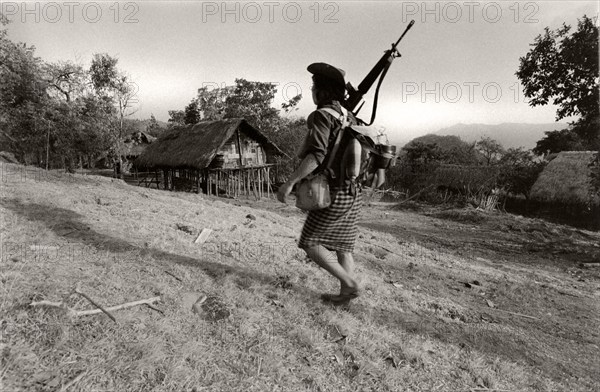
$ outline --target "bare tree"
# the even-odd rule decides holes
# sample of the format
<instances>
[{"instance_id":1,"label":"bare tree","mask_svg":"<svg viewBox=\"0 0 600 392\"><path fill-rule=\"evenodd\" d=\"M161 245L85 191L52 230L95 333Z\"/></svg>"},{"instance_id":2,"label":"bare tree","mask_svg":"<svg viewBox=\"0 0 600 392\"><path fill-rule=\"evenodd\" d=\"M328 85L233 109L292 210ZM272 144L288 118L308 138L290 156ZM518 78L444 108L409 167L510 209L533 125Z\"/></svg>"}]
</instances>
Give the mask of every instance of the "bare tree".
<instances>
[{"instance_id":1,"label":"bare tree","mask_svg":"<svg viewBox=\"0 0 600 392\"><path fill-rule=\"evenodd\" d=\"M483 137L476 143L475 148L485 159L487 165L491 165L497 163L501 158L505 152L505 151L501 144L495 140L488 137Z\"/></svg>"}]
</instances>

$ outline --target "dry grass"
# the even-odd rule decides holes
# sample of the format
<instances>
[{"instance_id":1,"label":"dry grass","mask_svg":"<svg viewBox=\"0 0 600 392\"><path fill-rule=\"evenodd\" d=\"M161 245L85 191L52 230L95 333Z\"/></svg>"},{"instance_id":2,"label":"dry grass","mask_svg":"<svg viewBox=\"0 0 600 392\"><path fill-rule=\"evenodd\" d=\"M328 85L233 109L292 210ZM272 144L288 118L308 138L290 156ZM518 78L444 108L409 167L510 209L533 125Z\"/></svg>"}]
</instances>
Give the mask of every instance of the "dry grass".
<instances>
[{"instance_id":1,"label":"dry grass","mask_svg":"<svg viewBox=\"0 0 600 392\"><path fill-rule=\"evenodd\" d=\"M531 189L531 197L536 200L567 204L596 205L600 205L600 198L592 193L591 176L591 170L590 165L596 152L588 151L579 151L575 152L562 152L547 165Z\"/></svg>"},{"instance_id":2,"label":"dry grass","mask_svg":"<svg viewBox=\"0 0 600 392\"><path fill-rule=\"evenodd\" d=\"M87 391L469 391L476 388L518 391L592 391L600 380L592 370L598 366L597 299L590 288L569 288L573 302L561 302L575 313L557 313L558 319L545 319L545 313L558 311L543 298L559 298L558 271L543 269L543 273L517 263L498 264L422 245L417 239L399 242L395 234L362 228L357 253L358 268L366 293L348 308L327 307L317 299L322 291L334 291L336 284L310 262L294 246L304 217L293 208L257 203L266 209L253 209L241 202L230 204L196 195L136 188L112 179L54 174L26 177L19 166L3 165L3 173L11 173L2 184L2 246L1 271L2 390L15 391ZM103 314L72 319L62 310L28 306L32 300L63 301L73 309L89 309L91 305L73 292L76 282L90 296L106 306L159 295L163 299L157 306L164 314L143 306L114 312L118 325ZM538 322L496 312L484 303L488 296L502 309L534 315ZM385 218L391 222L397 219L436 219L391 210ZM206 245L193 244L197 232L206 227L214 230ZM458 281L481 280L483 288L457 289ZM190 307L201 294L208 298L197 315ZM530 282L529 273L549 286L548 290ZM196 231L191 235L177 228L184 225ZM578 327L585 329L578 338L572 335ZM572 334L563 337L558 330Z\"/></svg>"}]
</instances>

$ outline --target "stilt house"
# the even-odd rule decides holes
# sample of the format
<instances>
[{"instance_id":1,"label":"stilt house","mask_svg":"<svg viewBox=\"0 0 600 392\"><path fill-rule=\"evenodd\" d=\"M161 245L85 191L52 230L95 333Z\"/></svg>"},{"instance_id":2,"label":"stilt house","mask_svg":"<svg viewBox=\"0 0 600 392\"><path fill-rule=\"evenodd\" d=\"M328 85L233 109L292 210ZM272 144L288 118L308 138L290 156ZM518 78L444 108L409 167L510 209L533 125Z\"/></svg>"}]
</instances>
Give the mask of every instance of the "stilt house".
<instances>
[{"instance_id":1,"label":"stilt house","mask_svg":"<svg viewBox=\"0 0 600 392\"><path fill-rule=\"evenodd\" d=\"M272 194L271 183L272 168L275 166L276 158L286 156L283 152L258 130L242 119L225 119L225 120L201 122L197 124L178 127L168 132L146 148L134 163L140 178L140 185L152 186L172 190L184 190L236 197L242 195L253 195L258 198Z\"/></svg>"}]
</instances>

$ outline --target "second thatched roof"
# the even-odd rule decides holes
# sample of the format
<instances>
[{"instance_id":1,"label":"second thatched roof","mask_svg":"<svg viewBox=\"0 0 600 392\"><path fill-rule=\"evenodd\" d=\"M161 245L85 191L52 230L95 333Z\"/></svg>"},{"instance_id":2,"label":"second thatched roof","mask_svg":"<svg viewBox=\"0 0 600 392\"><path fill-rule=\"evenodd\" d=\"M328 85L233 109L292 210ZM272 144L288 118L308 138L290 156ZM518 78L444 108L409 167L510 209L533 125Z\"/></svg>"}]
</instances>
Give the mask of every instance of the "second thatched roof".
<instances>
[{"instance_id":1,"label":"second thatched roof","mask_svg":"<svg viewBox=\"0 0 600 392\"><path fill-rule=\"evenodd\" d=\"M591 181L591 171L590 164L593 160L598 152L590 151L574 151L572 152L561 152L551 161L546 166L531 189L531 198L535 200L568 204L600 205L600 197L592 192Z\"/></svg>"},{"instance_id":2,"label":"second thatched roof","mask_svg":"<svg viewBox=\"0 0 600 392\"><path fill-rule=\"evenodd\" d=\"M260 143L265 150L268 160L274 156L286 156L283 152L265 136L243 119L238 118L203 122L193 125L189 125L175 128L161 137L156 141L148 146L145 150L135 161L136 167L153 168L173 168L202 169L207 167L224 144L234 135L237 130Z\"/></svg>"}]
</instances>

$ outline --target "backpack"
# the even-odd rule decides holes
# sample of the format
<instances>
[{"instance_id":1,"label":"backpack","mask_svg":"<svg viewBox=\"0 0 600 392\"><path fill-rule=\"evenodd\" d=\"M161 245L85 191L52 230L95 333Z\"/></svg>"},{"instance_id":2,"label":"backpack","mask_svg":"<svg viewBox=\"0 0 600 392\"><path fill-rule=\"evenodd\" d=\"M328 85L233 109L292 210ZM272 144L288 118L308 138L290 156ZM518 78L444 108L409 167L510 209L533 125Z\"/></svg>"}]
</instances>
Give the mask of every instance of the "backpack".
<instances>
[{"instance_id":1,"label":"backpack","mask_svg":"<svg viewBox=\"0 0 600 392\"><path fill-rule=\"evenodd\" d=\"M382 185L385 181L385 170L394 164L396 147L388 144L381 144L377 141L382 135L372 127L356 125L350 125L348 118L348 112L343 106L341 115L332 108L322 108L318 110L327 112L336 118L342 123L340 132L351 137L342 157L342 161L346 163L346 178L342 180L349 180L353 183L362 185L363 187L376 188Z\"/></svg>"}]
</instances>

